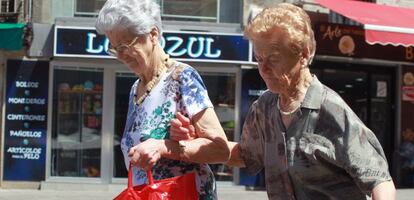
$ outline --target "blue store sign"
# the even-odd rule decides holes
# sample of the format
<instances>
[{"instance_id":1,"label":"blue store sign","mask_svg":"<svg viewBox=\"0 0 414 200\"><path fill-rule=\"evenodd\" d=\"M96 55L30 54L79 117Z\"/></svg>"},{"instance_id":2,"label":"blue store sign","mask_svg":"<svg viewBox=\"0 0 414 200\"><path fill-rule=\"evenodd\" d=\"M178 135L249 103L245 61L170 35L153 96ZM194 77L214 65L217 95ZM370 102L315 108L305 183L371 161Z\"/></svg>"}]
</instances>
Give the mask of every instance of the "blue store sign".
<instances>
[{"instance_id":1,"label":"blue store sign","mask_svg":"<svg viewBox=\"0 0 414 200\"><path fill-rule=\"evenodd\" d=\"M33 61L9 60L7 64L6 97L5 101L6 105L4 141L4 174L3 179L14 181L40 181L45 179L45 165L47 133L47 115L49 62L43 61Z\"/></svg>"},{"instance_id":2,"label":"blue store sign","mask_svg":"<svg viewBox=\"0 0 414 200\"><path fill-rule=\"evenodd\" d=\"M249 54L250 45L248 41L240 34L208 33L186 32L171 32L165 31L161 40L161 45L170 56L182 60L193 60L209 62L220 62L243 63L247 63L251 61ZM106 53L109 43L108 39L104 36L98 34L94 28L83 28L79 27L73 28L56 26L55 31L55 39L54 56L67 57L94 57L113 58Z\"/></svg>"}]
</instances>

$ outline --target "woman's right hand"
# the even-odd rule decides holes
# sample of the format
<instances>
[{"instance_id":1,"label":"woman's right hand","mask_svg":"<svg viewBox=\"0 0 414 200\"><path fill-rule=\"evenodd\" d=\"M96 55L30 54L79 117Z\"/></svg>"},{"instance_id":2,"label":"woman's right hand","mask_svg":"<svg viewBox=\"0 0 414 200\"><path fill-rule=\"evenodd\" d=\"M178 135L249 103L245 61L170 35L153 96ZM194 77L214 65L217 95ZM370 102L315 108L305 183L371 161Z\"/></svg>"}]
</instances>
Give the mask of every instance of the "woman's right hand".
<instances>
[{"instance_id":1,"label":"woman's right hand","mask_svg":"<svg viewBox=\"0 0 414 200\"><path fill-rule=\"evenodd\" d=\"M195 128L194 127L191 123L190 119L183 115L179 112L176 113L176 118L172 120L171 119L170 125L171 123L170 132L170 139L175 141L186 140L191 140L196 138Z\"/></svg>"}]
</instances>

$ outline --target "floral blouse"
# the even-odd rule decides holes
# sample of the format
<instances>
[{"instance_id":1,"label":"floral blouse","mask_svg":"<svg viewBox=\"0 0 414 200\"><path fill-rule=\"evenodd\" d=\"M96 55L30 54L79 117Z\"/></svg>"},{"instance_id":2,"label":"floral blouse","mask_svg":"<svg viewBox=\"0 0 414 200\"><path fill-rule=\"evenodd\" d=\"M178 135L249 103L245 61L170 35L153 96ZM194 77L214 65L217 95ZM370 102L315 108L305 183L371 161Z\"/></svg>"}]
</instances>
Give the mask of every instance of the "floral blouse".
<instances>
[{"instance_id":1,"label":"floral blouse","mask_svg":"<svg viewBox=\"0 0 414 200\"><path fill-rule=\"evenodd\" d=\"M133 101L136 89L140 83L139 79L135 82L131 89L129 100L129 105L126 125L121 143L121 148L124 155L125 166L129 166L130 159L128 155L128 150L132 147L149 138L160 139L169 139L169 133L170 121L175 118L175 113L178 111L190 118L201 111L209 107L213 107L208 95L206 88L200 76L196 70L190 66L178 62L174 62L173 66L169 68L167 72L162 75L158 84L152 89L150 93L140 105L135 105ZM196 172L196 183L199 195L199 199L217 199L216 187L215 182L214 175L207 164L198 164L161 158L152 169L153 176L155 180L163 179L181 175L191 172ZM133 167L133 185L139 185L147 182L146 171L137 167Z\"/></svg>"}]
</instances>

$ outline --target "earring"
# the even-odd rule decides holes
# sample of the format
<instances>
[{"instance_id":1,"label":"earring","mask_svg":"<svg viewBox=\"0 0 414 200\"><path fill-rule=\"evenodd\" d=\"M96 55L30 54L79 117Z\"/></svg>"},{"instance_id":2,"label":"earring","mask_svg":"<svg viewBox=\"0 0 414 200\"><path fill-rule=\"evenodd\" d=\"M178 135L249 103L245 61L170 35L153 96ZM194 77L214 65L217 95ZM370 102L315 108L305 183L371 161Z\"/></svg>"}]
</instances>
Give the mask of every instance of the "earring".
<instances>
[{"instance_id":1,"label":"earring","mask_svg":"<svg viewBox=\"0 0 414 200\"><path fill-rule=\"evenodd\" d=\"M306 66L307 60L305 59L303 59L301 65L302 68L305 68Z\"/></svg>"}]
</instances>

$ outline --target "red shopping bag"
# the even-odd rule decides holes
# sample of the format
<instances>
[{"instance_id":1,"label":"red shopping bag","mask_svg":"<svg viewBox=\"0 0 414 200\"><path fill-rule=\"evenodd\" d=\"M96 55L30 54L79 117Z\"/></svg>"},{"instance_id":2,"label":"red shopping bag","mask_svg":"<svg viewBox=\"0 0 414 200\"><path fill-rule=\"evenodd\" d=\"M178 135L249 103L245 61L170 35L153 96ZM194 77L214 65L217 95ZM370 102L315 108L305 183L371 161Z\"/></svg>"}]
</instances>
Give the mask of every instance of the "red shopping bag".
<instances>
[{"instance_id":1,"label":"red shopping bag","mask_svg":"<svg viewBox=\"0 0 414 200\"><path fill-rule=\"evenodd\" d=\"M137 186L132 187L132 174L131 165L130 163L128 174L128 187L117 196L114 200L198 200L198 195L195 182L195 172L190 173L180 176L159 180L154 181L152 175L151 170L147 170L148 184L149 185L145 184Z\"/></svg>"}]
</instances>

